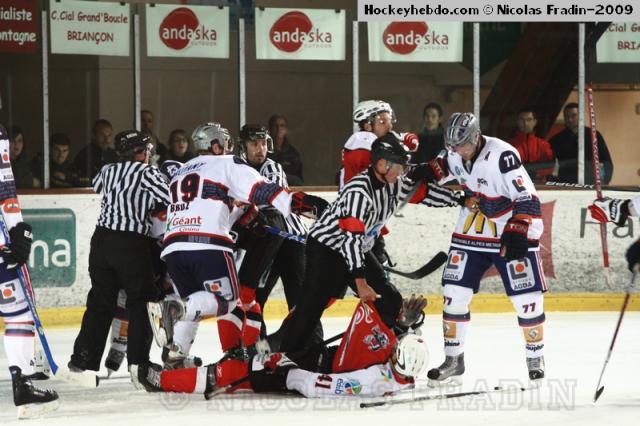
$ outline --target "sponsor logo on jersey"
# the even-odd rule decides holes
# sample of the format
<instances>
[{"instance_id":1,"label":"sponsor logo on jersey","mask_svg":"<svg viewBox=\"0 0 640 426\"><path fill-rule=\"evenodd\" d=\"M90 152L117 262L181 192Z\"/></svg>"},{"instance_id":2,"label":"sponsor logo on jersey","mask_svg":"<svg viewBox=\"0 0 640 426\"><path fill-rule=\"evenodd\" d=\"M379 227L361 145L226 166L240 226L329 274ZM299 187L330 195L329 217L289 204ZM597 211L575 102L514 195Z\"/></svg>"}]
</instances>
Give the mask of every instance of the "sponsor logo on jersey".
<instances>
[{"instance_id":1,"label":"sponsor logo on jersey","mask_svg":"<svg viewBox=\"0 0 640 426\"><path fill-rule=\"evenodd\" d=\"M393 373L391 367L385 367L387 368L382 368L381 367L380 372L384 381L387 382L391 381L393 378Z\"/></svg>"},{"instance_id":2,"label":"sponsor logo on jersey","mask_svg":"<svg viewBox=\"0 0 640 426\"><path fill-rule=\"evenodd\" d=\"M467 262L468 256L464 251L455 250L451 250L448 256L448 260L443 275L443 279L448 280L456 281L460 281L464 274L465 267Z\"/></svg>"},{"instance_id":3,"label":"sponsor logo on jersey","mask_svg":"<svg viewBox=\"0 0 640 426\"><path fill-rule=\"evenodd\" d=\"M11 198L4 200L2 203L2 211L5 213L19 213L21 210L17 198Z\"/></svg>"},{"instance_id":4,"label":"sponsor logo on jersey","mask_svg":"<svg viewBox=\"0 0 640 426\"><path fill-rule=\"evenodd\" d=\"M352 379L347 378L347 379L338 378L335 389L334 394L341 394L356 395L361 393L362 389L362 385L358 380Z\"/></svg>"},{"instance_id":5,"label":"sponsor logo on jersey","mask_svg":"<svg viewBox=\"0 0 640 426\"><path fill-rule=\"evenodd\" d=\"M385 29L382 36L384 45L392 52L403 55L409 54L418 49L427 49L431 50L438 49L445 49L449 44L449 37L445 34L441 34L430 28L426 22L406 22L391 22Z\"/></svg>"},{"instance_id":6,"label":"sponsor logo on jersey","mask_svg":"<svg viewBox=\"0 0 640 426\"><path fill-rule=\"evenodd\" d=\"M512 182L515 188L518 192L522 192L526 190L522 176L517 176L516 179L513 179Z\"/></svg>"},{"instance_id":7,"label":"sponsor logo on jersey","mask_svg":"<svg viewBox=\"0 0 640 426\"><path fill-rule=\"evenodd\" d=\"M515 260L507 263L507 268L510 286L515 291L519 291L529 289L535 287L535 281L532 267L529 258L523 258L525 259Z\"/></svg>"},{"instance_id":8,"label":"sponsor logo on jersey","mask_svg":"<svg viewBox=\"0 0 640 426\"><path fill-rule=\"evenodd\" d=\"M291 11L280 17L272 26L269 33L269 37L272 44L279 50L290 53L298 51L306 45L310 46L325 47L331 45L333 38L332 32L327 31L323 31L312 23L310 18L304 13L300 11Z\"/></svg>"},{"instance_id":9,"label":"sponsor logo on jersey","mask_svg":"<svg viewBox=\"0 0 640 426\"><path fill-rule=\"evenodd\" d=\"M202 219L200 215L195 217L173 217L170 222L172 223L170 225L172 228L184 226L194 227L198 227L202 225Z\"/></svg>"},{"instance_id":10,"label":"sponsor logo on jersey","mask_svg":"<svg viewBox=\"0 0 640 426\"><path fill-rule=\"evenodd\" d=\"M372 329L372 334L369 334L364 337L363 341L368 347L372 351L377 351L386 348L389 344L389 338L386 334L382 332L378 326L374 326Z\"/></svg>"},{"instance_id":11,"label":"sponsor logo on jersey","mask_svg":"<svg viewBox=\"0 0 640 426\"><path fill-rule=\"evenodd\" d=\"M478 185L483 185L488 186L488 183L486 179L482 178L478 178L477 181Z\"/></svg>"},{"instance_id":12,"label":"sponsor logo on jersey","mask_svg":"<svg viewBox=\"0 0 640 426\"><path fill-rule=\"evenodd\" d=\"M186 48L191 45L215 45L217 38L217 33L215 29L205 27L205 25L200 23L195 13L190 9L186 7L181 7L171 11L163 20L159 27L160 39L168 48L176 50L181 50Z\"/></svg>"}]
</instances>

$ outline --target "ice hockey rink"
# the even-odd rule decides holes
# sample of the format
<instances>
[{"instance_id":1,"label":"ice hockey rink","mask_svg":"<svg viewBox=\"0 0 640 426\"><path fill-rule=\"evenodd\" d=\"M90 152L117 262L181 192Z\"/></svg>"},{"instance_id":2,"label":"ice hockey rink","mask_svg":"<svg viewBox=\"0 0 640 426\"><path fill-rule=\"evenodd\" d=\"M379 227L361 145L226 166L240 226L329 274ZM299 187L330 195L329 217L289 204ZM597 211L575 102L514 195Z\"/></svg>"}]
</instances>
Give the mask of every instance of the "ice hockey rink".
<instances>
[{"instance_id":1,"label":"ice hockey rink","mask_svg":"<svg viewBox=\"0 0 640 426\"><path fill-rule=\"evenodd\" d=\"M619 425L636 424L640 410L640 312L630 312L626 314L612 357L604 377L605 391L595 406L592 402L594 389L608 349L618 316L617 312L547 313L545 333L546 382L540 390L495 392L480 396L362 409L358 404L371 398L343 397L315 400L294 396L243 393L224 395L207 402L202 395L162 394L136 391L123 371L119 371L114 378L102 381L97 389L80 388L54 380L37 384L54 388L59 392L61 403L59 410L39 419L18 421L11 400L11 386L5 357L0 358L0 425L31 423L41 425L85 426L91 424L154 425L243 424L273 425L298 424L310 425L351 424L411 425L416 424L496 425L551 424L602 424ZM495 386L514 387L528 386L522 337L514 314L475 314L472 319L466 346L466 372L464 386L449 391L488 390ZM201 356L206 363L214 362L220 355L215 323L208 321L201 325L192 353ZM56 360L61 366L68 361L77 332L75 328L53 328L46 332ZM429 314L422 329L430 350L430 367L438 365L443 359L440 317ZM344 330L349 318L330 318L325 320L325 336L329 337ZM436 394L440 391L426 390L426 379L418 380L416 389L390 397L396 399ZM159 348L153 348L152 359L159 360Z\"/></svg>"}]
</instances>

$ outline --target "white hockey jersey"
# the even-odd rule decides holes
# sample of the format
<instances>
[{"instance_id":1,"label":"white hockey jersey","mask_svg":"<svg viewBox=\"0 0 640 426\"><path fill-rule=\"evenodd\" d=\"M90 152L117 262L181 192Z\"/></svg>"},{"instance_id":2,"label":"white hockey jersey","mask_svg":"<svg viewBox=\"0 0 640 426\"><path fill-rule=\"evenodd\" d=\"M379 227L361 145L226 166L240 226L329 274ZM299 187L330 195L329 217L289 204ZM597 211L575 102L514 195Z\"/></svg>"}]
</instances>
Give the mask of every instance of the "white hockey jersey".
<instances>
[{"instance_id":1,"label":"white hockey jersey","mask_svg":"<svg viewBox=\"0 0 640 426\"><path fill-rule=\"evenodd\" d=\"M472 164L467 168L462 157L455 153L449 153L447 159L450 174L449 178L456 178L461 185L467 196L474 196L480 199L478 205L479 211L474 212L462 206L452 238L451 246L477 251L500 252L500 238L507 221L516 214L522 214L530 216L532 220L528 230L529 250L539 250L538 242L543 231L541 205L535 188L528 174L522 165L518 152L514 147L498 138L483 136L485 144Z\"/></svg>"},{"instance_id":2,"label":"white hockey jersey","mask_svg":"<svg viewBox=\"0 0 640 426\"><path fill-rule=\"evenodd\" d=\"M375 364L365 369L357 370L352 372L328 374L316 373L300 369L293 369L288 373L286 381L287 389L297 391L306 397L346 396L350 395L371 397L388 395L413 386L413 382L405 381L397 377L393 372L390 362L382 364Z\"/></svg>"},{"instance_id":3,"label":"white hockey jersey","mask_svg":"<svg viewBox=\"0 0 640 426\"><path fill-rule=\"evenodd\" d=\"M2 217L5 223L7 231L12 228L18 223L23 221L20 207L18 202L14 177L11 166L9 140L8 136L0 125L0 205ZM0 246L4 246L6 243L3 233L0 233ZM4 262L0 256L0 263Z\"/></svg>"},{"instance_id":4,"label":"white hockey jersey","mask_svg":"<svg viewBox=\"0 0 640 426\"><path fill-rule=\"evenodd\" d=\"M232 252L234 243L229 231L233 222L234 201L259 205L271 205L280 211L286 218L290 213L291 195L281 187L267 181L255 170L240 158L230 155L222 156L199 156L184 164L178 171L170 183L170 191L172 202L167 211L167 227L163 243L165 247L162 253L162 257L176 250L193 250L214 249Z\"/></svg>"}]
</instances>

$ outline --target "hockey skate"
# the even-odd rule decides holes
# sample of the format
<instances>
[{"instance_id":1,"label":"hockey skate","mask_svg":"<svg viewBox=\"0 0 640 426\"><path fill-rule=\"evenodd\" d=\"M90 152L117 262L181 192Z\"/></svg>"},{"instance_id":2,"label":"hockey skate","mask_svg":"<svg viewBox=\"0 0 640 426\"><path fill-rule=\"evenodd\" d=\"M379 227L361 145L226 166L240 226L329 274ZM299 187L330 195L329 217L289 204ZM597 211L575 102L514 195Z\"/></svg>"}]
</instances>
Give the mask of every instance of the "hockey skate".
<instances>
[{"instance_id":1,"label":"hockey skate","mask_svg":"<svg viewBox=\"0 0 640 426\"><path fill-rule=\"evenodd\" d=\"M177 321L184 319L186 308L184 301L180 299L169 299L158 303L150 302L147 305L148 315L149 319L156 343L161 347L165 346L172 340L174 325Z\"/></svg>"},{"instance_id":2,"label":"hockey skate","mask_svg":"<svg viewBox=\"0 0 640 426\"><path fill-rule=\"evenodd\" d=\"M526 360L530 382L530 386L536 388L540 386L545 376L545 367L544 358L545 357L541 356L536 358L526 358Z\"/></svg>"},{"instance_id":3,"label":"hockey skate","mask_svg":"<svg viewBox=\"0 0 640 426\"><path fill-rule=\"evenodd\" d=\"M112 348L111 347L108 354L104 364L107 369L108 377L109 377L115 372L119 369L124 359L126 354L122 351Z\"/></svg>"},{"instance_id":4,"label":"hockey skate","mask_svg":"<svg viewBox=\"0 0 640 426\"><path fill-rule=\"evenodd\" d=\"M170 370L182 368L190 368L199 367L203 364L201 358L184 353L180 349L176 344L170 344L167 346L163 347L162 355L161 358L164 364L163 367L164 370Z\"/></svg>"},{"instance_id":5,"label":"hockey skate","mask_svg":"<svg viewBox=\"0 0 640 426\"><path fill-rule=\"evenodd\" d=\"M160 365L150 362L146 362L138 365L130 365L129 370L132 382L135 388L139 390L144 390L148 392L163 392L160 383L162 368Z\"/></svg>"},{"instance_id":6,"label":"hockey skate","mask_svg":"<svg viewBox=\"0 0 640 426\"><path fill-rule=\"evenodd\" d=\"M439 367L429 370L427 375L429 379L427 386L433 388L443 386L458 386L462 384L462 376L465 372L464 353L457 356L446 356L444 362Z\"/></svg>"},{"instance_id":7,"label":"hockey skate","mask_svg":"<svg viewBox=\"0 0 640 426\"><path fill-rule=\"evenodd\" d=\"M48 412L55 411L59 406L58 395L55 391L47 389L42 389L35 387L27 377L23 375L20 368L16 366L9 367L11 373L13 385L13 397L15 405L18 406L18 419L34 418Z\"/></svg>"}]
</instances>

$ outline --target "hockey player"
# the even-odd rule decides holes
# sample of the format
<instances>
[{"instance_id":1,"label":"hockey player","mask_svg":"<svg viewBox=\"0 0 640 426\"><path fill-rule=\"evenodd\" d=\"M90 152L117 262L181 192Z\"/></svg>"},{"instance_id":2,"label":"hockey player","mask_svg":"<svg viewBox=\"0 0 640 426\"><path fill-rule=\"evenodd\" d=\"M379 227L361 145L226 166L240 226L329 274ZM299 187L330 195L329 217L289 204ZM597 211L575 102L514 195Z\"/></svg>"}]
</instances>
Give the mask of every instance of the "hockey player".
<instances>
[{"instance_id":1,"label":"hockey player","mask_svg":"<svg viewBox=\"0 0 640 426\"><path fill-rule=\"evenodd\" d=\"M2 217L5 227L9 230L10 242L8 242L0 232L0 315L4 320L4 345L13 384L13 396L14 404L19 407L18 412L19 418L33 416L56 409L58 405L58 396L55 391L42 389L33 386L29 377L34 373L35 358L35 337L34 320L28 306L27 296L34 302L33 294L25 265L30 253L32 241L31 226L23 221L20 207L18 203L15 184L11 167L9 152L9 140L6 130L0 125L0 204ZM16 269L21 267L27 280L26 286L31 295L24 294Z\"/></svg>"},{"instance_id":2,"label":"hockey player","mask_svg":"<svg viewBox=\"0 0 640 426\"><path fill-rule=\"evenodd\" d=\"M459 383L465 370L464 359L464 341L470 317L469 306L484 274L493 264L500 274L506 292L515 308L525 341L526 362L530 380L536 381L544 377L543 293L547 290L539 253L539 239L543 231L540 202L535 189L514 147L501 140L481 134L477 118L472 113L454 113L449 119L445 132L445 144L449 154L443 159L435 159L430 162L430 168L423 169L433 180L444 181L455 178L460 182L468 199L475 201L461 209L451 242L448 261L443 273L444 298L443 323L445 360L440 366L429 371L430 387L450 382Z\"/></svg>"},{"instance_id":3,"label":"hockey player","mask_svg":"<svg viewBox=\"0 0 640 426\"><path fill-rule=\"evenodd\" d=\"M292 211L312 210L317 198L300 192L291 194L278 185L268 182L243 160L231 155L201 155L185 163L178 171L169 186L173 203L169 206L162 258L166 261L169 274L173 280L182 299L165 301L161 304L149 304L150 316L153 320L157 340L162 346L172 339L174 334L173 325L177 320L198 321L204 317L216 316L223 351L227 351L241 344L241 338L246 316L239 302L239 286L232 256L234 244L230 234L232 213L237 202L260 205L270 205L277 209L286 217ZM249 227L260 226L260 216L249 210L239 221ZM155 320L162 317L162 330L155 324Z\"/></svg>"},{"instance_id":4,"label":"hockey player","mask_svg":"<svg viewBox=\"0 0 640 426\"><path fill-rule=\"evenodd\" d=\"M239 272L240 286L240 298L247 315L244 343L248 346L254 344L261 333L262 317L261 312L271 289L266 289L260 293L261 299L259 304L255 298L262 277L267 274L271 267L276 267L282 279L286 300L290 310L294 306L304 275L304 244L272 234L258 235L245 231L240 239L243 243L239 246L246 250ZM273 143L265 126L247 124L240 131L240 147L243 158L269 182L288 188L286 177L281 165L266 157L273 148ZM269 225L299 236L306 236L307 230L300 217L294 213L285 218L278 210L268 206L257 206Z\"/></svg>"},{"instance_id":5,"label":"hockey player","mask_svg":"<svg viewBox=\"0 0 640 426\"><path fill-rule=\"evenodd\" d=\"M137 366L137 387L152 391L203 393L208 397L221 391L230 392L241 389L250 389L256 392L296 391L307 397L338 396L342 395L379 396L391 394L414 385L415 379L428 364L428 352L425 342L414 334L406 334L398 338L383 322L371 303L360 303L357 308L339 347L319 347L293 354L275 353L264 356L257 355L250 359L226 359L202 368L161 371L160 366L149 364ZM425 308L423 303L409 314L415 317ZM412 297L413 301L425 301L423 299Z\"/></svg>"},{"instance_id":6,"label":"hockey player","mask_svg":"<svg viewBox=\"0 0 640 426\"><path fill-rule=\"evenodd\" d=\"M634 197L633 199L627 200L606 197L601 199L596 199L589 208L592 218L602 223L612 222L618 227L623 226L627 223L627 219L631 216L635 217L640 216L640 197ZM640 239L634 242L627 250L626 255L626 259L628 263L628 267L630 271L637 271L640 260Z\"/></svg>"},{"instance_id":7,"label":"hockey player","mask_svg":"<svg viewBox=\"0 0 640 426\"><path fill-rule=\"evenodd\" d=\"M339 193L337 199L326 209L310 230L306 244L305 280L294 310L284 328L281 351L288 352L301 350L309 343L309 339L330 299L342 297L349 285L363 302L373 302L385 323L392 327L398 316L402 303L402 297L396 288L388 281L383 268L371 249L385 224L413 188L414 182L403 177L407 169L409 154L395 134L389 133L373 141L371 155L372 163L365 172L351 179ZM412 201L440 206L445 205L454 206L461 202L454 191L434 185L420 185L423 189Z\"/></svg>"}]
</instances>

